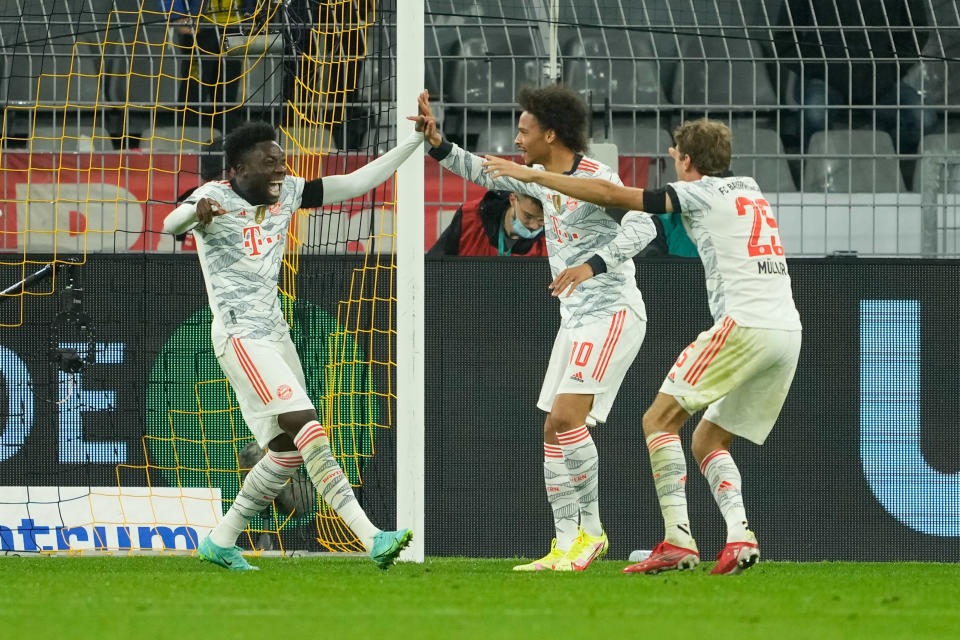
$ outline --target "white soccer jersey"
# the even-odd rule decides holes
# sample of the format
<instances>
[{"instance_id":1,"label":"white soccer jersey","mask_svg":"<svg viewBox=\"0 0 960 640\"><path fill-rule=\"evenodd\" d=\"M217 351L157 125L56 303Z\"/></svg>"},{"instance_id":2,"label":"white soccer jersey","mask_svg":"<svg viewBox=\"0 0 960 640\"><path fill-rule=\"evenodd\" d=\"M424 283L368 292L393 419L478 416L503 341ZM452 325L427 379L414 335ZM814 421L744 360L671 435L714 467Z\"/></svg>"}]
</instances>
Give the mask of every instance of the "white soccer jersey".
<instances>
[{"instance_id":1,"label":"white soccer jersey","mask_svg":"<svg viewBox=\"0 0 960 640\"><path fill-rule=\"evenodd\" d=\"M584 282L568 297L564 294L559 297L563 327L573 328L611 317L619 309L629 305L644 321L646 317L642 295L636 285L633 256L656 237L656 229L648 215L638 212L628 212L619 224L611 218L603 207L566 196L535 183L526 183L507 177L492 179L483 171L482 158L466 151L453 144L449 154L440 161L441 165L459 175L486 188L526 194L540 201L544 212L544 228L551 271L554 278L564 269L582 264L595 254L601 255L607 266L607 271ZM618 185L623 185L615 171L595 160L578 156L579 161L569 176L602 178ZM543 170L543 166L535 165L536 169Z\"/></svg>"},{"instance_id":2,"label":"white soccer jersey","mask_svg":"<svg viewBox=\"0 0 960 640\"><path fill-rule=\"evenodd\" d=\"M704 267L710 309L716 323L729 315L740 326L761 328L799 330L801 325L793 299L784 251L773 212L754 179L749 177L716 177L706 176L696 181L670 183L680 202L681 216L686 230L696 244Z\"/></svg>"},{"instance_id":3,"label":"white soccer jersey","mask_svg":"<svg viewBox=\"0 0 960 640\"><path fill-rule=\"evenodd\" d=\"M202 198L210 198L218 202L228 213L215 217L207 227L196 226L193 230L213 316L213 333L241 338L279 340L289 333L279 302L277 284L291 218L300 207L305 179L287 175L282 183L279 201L272 205L253 205L235 192L228 181L209 182L197 188L185 202L193 205Z\"/></svg>"}]
</instances>

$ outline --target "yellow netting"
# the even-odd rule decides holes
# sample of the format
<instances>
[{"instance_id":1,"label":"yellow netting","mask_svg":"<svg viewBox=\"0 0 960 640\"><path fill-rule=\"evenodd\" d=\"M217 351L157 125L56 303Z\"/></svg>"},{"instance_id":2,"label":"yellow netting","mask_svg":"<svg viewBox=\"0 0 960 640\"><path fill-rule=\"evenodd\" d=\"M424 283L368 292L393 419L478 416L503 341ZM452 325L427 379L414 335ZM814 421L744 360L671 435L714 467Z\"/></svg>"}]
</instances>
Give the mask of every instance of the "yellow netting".
<instances>
[{"instance_id":1,"label":"yellow netting","mask_svg":"<svg viewBox=\"0 0 960 640\"><path fill-rule=\"evenodd\" d=\"M183 16L158 12L156 0L144 0L140 12L113 11L98 18L97 28L78 34L53 68L37 74L30 93L4 110L2 171L4 222L0 227L0 279L15 283L46 264L83 263L92 252L172 252L180 244L158 231L177 194L198 184L205 159L214 159L225 128L268 110L282 115L281 142L287 150L290 173L310 179L324 174L324 160L336 152L332 131L344 120L347 100L360 83L360 66L367 55L368 31L375 23L374 3L366 0L314 1L314 25L295 42L284 36L280 3L261 0L254 15ZM186 540L179 525L196 521L197 529L212 526L218 490L225 511L235 496L248 463L243 450L252 440L227 383L207 354L195 357L196 380L160 381L193 389L163 398L167 419L160 429L149 426L142 442L144 464L117 465L117 492L93 490L70 498L76 505L86 501L91 515L63 534L65 549L110 547L128 535L130 548L145 537L157 548L182 547ZM373 208L369 202L338 208L341 219L351 219L355 210L369 223L324 247L315 219L300 211L291 226L279 287L286 315L296 334L302 252L337 252L340 245L364 256L363 266L353 270L348 298L341 302L322 336L308 336L311 352L302 356L308 378L317 380L314 398L337 458L354 486L363 486L363 469L375 453L376 433L392 424L392 385L394 200L391 189ZM251 525L246 545L258 549L265 533L278 549L290 548L283 531L311 522L321 549L356 552L363 548L350 530L323 503L304 510L302 500L291 513L272 507ZM19 299L0 305L0 326L19 327L30 313L30 297L59 291L58 283L49 281L8 294ZM202 340L205 319L200 312L170 338L168 355ZM132 508L152 512L155 531L128 531ZM343 168L370 159L343 155ZM218 36L212 43L195 35L213 30Z\"/></svg>"}]
</instances>

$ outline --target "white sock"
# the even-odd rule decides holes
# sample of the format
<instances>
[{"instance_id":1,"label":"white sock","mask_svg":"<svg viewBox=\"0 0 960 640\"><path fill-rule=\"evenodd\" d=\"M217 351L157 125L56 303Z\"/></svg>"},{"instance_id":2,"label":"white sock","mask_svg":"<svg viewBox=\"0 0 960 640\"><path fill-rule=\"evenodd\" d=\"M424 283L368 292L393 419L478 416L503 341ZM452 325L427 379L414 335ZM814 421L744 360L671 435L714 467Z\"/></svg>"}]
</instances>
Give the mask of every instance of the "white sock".
<instances>
[{"instance_id":1,"label":"white sock","mask_svg":"<svg viewBox=\"0 0 960 640\"><path fill-rule=\"evenodd\" d=\"M705 457L700 466L701 471L709 483L714 498L726 523L727 531L727 543L745 540L748 527L741 490L742 480L738 468L727 450L715 450Z\"/></svg>"},{"instance_id":2,"label":"white sock","mask_svg":"<svg viewBox=\"0 0 960 640\"><path fill-rule=\"evenodd\" d=\"M211 542L221 547L234 547L238 537L254 516L268 507L286 483L296 472L303 460L298 451L282 452L269 452L251 469L244 480L239 493L225 516L210 535Z\"/></svg>"},{"instance_id":3,"label":"white sock","mask_svg":"<svg viewBox=\"0 0 960 640\"><path fill-rule=\"evenodd\" d=\"M572 430L557 434L569 476L576 493L580 515L580 526L589 536L599 536L603 534L599 513L598 484L598 470L599 462L597 450L586 424Z\"/></svg>"},{"instance_id":4,"label":"white sock","mask_svg":"<svg viewBox=\"0 0 960 640\"><path fill-rule=\"evenodd\" d=\"M690 529L685 490L687 476L685 458L678 435L665 432L658 432L646 437L655 485L664 521L666 541L677 546L690 549L695 548Z\"/></svg>"},{"instance_id":5,"label":"white sock","mask_svg":"<svg viewBox=\"0 0 960 640\"><path fill-rule=\"evenodd\" d=\"M300 430L294 441L303 457L308 473L319 494L353 532L368 551L372 549L374 537L380 530L371 523L356 499L348 480L333 455L329 441L321 424L312 420Z\"/></svg>"},{"instance_id":6,"label":"white sock","mask_svg":"<svg viewBox=\"0 0 960 640\"><path fill-rule=\"evenodd\" d=\"M569 550L577 536L579 508L574 487L570 482L570 477L560 446L544 443L544 478L548 501L553 513L556 535L556 548L563 551Z\"/></svg>"}]
</instances>

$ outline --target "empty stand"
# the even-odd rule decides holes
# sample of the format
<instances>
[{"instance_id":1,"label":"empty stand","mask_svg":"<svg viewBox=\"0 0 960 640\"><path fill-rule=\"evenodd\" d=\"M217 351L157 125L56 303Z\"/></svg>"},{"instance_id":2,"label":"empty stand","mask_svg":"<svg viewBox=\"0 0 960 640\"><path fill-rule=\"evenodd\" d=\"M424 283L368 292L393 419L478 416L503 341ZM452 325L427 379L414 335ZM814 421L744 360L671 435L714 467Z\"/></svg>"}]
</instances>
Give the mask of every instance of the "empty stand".
<instances>
[{"instance_id":1,"label":"empty stand","mask_svg":"<svg viewBox=\"0 0 960 640\"><path fill-rule=\"evenodd\" d=\"M803 170L803 191L864 193L883 192L903 192L905 188L893 142L888 134L881 131L838 129L829 129L815 134L811 137Z\"/></svg>"}]
</instances>

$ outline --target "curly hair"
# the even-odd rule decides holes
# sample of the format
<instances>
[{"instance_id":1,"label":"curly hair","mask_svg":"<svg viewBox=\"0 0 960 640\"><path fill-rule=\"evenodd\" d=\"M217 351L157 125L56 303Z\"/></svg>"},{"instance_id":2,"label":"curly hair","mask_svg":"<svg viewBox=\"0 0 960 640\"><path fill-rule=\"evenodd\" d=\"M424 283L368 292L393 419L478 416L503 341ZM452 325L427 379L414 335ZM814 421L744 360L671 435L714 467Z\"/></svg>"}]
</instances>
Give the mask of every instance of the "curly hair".
<instances>
[{"instance_id":1,"label":"curly hair","mask_svg":"<svg viewBox=\"0 0 960 640\"><path fill-rule=\"evenodd\" d=\"M582 99L571 89L562 85L551 85L540 88L523 88L518 92L517 101L523 109L533 115L544 130L553 130L560 141L575 153L584 153L587 148L588 109Z\"/></svg>"},{"instance_id":2,"label":"curly hair","mask_svg":"<svg viewBox=\"0 0 960 640\"><path fill-rule=\"evenodd\" d=\"M223 146L228 168L236 168L248 151L261 142L276 140L276 131L273 125L260 121L248 121L229 133L224 139Z\"/></svg>"}]
</instances>

